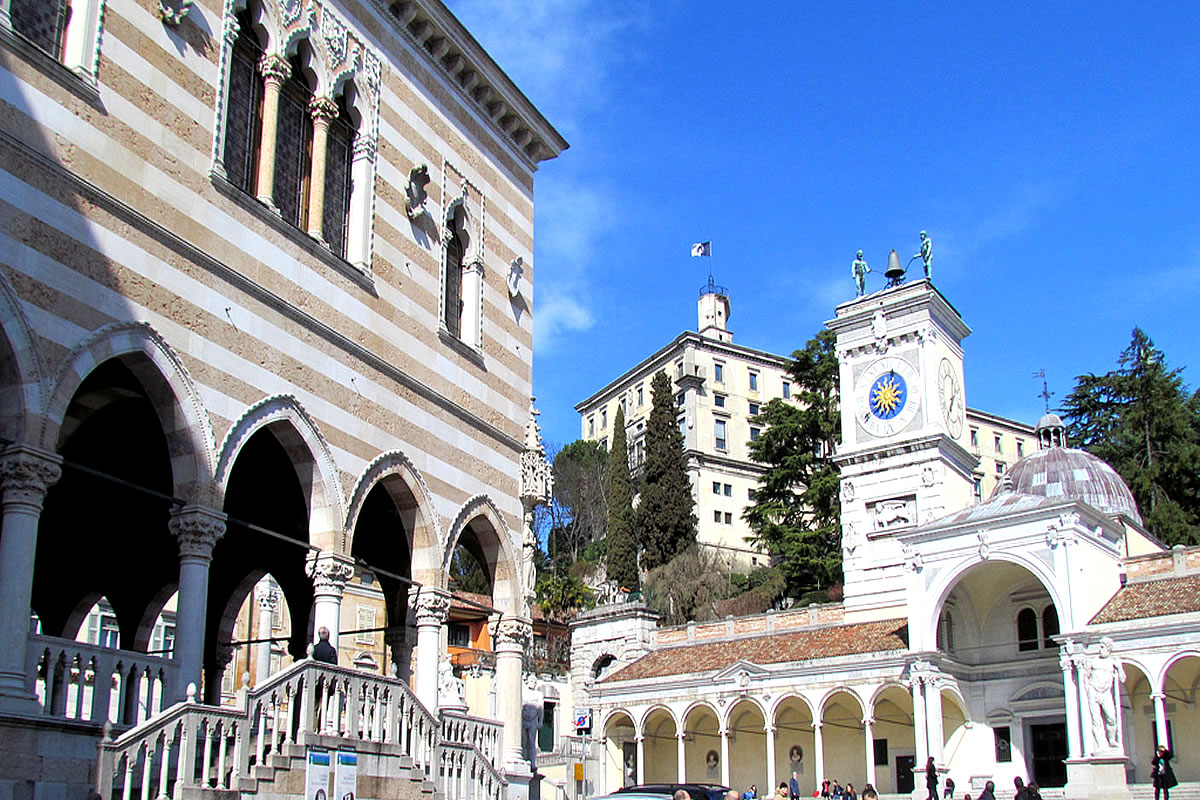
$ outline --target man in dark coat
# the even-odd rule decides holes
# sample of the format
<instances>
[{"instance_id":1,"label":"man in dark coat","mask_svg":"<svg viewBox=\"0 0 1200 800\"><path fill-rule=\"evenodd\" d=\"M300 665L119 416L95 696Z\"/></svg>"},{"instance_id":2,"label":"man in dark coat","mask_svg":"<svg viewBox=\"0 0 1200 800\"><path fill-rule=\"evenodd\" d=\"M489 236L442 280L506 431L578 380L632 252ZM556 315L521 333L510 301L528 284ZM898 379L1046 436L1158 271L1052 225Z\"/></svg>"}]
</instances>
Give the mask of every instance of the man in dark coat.
<instances>
[{"instance_id":1,"label":"man in dark coat","mask_svg":"<svg viewBox=\"0 0 1200 800\"><path fill-rule=\"evenodd\" d=\"M1152 759L1152 780L1155 791L1155 800L1159 800L1161 795L1161 800L1169 800L1169 789L1176 786L1178 782L1170 764L1173 754L1165 745L1160 744L1157 748L1155 755Z\"/></svg>"},{"instance_id":2,"label":"man in dark coat","mask_svg":"<svg viewBox=\"0 0 1200 800\"><path fill-rule=\"evenodd\" d=\"M337 664L337 654L336 649L329 643L330 635L330 630L326 627L322 626L318 631L319 640L313 647L312 654L312 658L317 661L335 665Z\"/></svg>"},{"instance_id":3,"label":"man in dark coat","mask_svg":"<svg viewBox=\"0 0 1200 800\"><path fill-rule=\"evenodd\" d=\"M995 800L994 792L995 786L994 782L991 780L987 780L984 788L976 800Z\"/></svg>"}]
</instances>

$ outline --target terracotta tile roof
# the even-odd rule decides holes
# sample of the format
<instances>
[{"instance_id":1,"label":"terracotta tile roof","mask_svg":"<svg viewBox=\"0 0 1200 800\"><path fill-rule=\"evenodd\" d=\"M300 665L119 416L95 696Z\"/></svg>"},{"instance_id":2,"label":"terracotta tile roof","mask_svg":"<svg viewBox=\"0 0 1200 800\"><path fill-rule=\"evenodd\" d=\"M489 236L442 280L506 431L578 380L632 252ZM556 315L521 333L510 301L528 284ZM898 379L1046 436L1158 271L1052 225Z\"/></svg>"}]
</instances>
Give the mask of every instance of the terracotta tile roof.
<instances>
[{"instance_id":1,"label":"terracotta tile roof","mask_svg":"<svg viewBox=\"0 0 1200 800\"><path fill-rule=\"evenodd\" d=\"M1182 577L1129 583L1118 591L1092 620L1090 624L1097 624L1200 611L1200 574Z\"/></svg>"},{"instance_id":2,"label":"terracotta tile roof","mask_svg":"<svg viewBox=\"0 0 1200 800\"><path fill-rule=\"evenodd\" d=\"M737 639L693 644L659 649L608 676L602 682L643 679L690 673L719 671L741 660L761 665L867 653L905 650L908 646L907 620L894 619L882 621L791 631Z\"/></svg>"}]
</instances>

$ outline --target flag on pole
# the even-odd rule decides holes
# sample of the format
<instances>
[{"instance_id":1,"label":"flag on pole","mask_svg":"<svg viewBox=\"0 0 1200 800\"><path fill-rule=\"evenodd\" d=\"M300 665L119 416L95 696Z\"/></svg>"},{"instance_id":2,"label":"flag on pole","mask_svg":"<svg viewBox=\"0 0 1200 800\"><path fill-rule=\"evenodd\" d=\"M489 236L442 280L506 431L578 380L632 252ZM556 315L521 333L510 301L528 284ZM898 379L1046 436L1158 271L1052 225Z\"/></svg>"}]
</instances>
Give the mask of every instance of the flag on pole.
<instances>
[{"instance_id":1,"label":"flag on pole","mask_svg":"<svg viewBox=\"0 0 1200 800\"><path fill-rule=\"evenodd\" d=\"M691 257L699 257L706 256L711 257L711 241L694 243L691 248Z\"/></svg>"}]
</instances>

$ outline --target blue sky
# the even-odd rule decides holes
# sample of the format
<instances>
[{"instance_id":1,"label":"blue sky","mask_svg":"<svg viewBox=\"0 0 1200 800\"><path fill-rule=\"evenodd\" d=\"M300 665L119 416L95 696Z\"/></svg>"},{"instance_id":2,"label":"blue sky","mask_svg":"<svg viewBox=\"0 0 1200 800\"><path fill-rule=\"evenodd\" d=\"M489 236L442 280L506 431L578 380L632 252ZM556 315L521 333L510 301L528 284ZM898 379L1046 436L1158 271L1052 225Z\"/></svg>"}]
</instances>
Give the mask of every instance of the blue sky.
<instances>
[{"instance_id":1,"label":"blue sky","mask_svg":"<svg viewBox=\"0 0 1200 800\"><path fill-rule=\"evenodd\" d=\"M935 240L935 283L974 330L964 343L967 402L971 406L1031 423L1043 412L1035 370L1045 368L1055 403L1067 395L1077 374L1112 370L1135 325L1143 326L1193 389L1200 381L1193 317L1200 314L1200 16L1190 4L1053 3L1049 4L929 4L915 11L904 4L589 0L446 0L452 10L572 145L559 159L543 163L536 180L534 385L547 443L561 445L579 437L576 403L695 323L697 289L708 280L708 260L688 256L693 241L713 240L715 280L730 289L735 342L788 355L804 343L854 291L848 268L857 248L880 271L893 247L905 258L916 252L922 228Z\"/></svg>"}]
</instances>

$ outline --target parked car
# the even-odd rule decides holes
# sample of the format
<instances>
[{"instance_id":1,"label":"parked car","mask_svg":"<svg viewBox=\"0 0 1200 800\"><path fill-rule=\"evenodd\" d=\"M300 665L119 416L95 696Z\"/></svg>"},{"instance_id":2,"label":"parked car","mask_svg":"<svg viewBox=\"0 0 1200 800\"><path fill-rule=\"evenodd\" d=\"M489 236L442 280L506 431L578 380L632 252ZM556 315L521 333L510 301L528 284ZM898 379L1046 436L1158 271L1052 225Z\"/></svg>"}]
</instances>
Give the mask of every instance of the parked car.
<instances>
[{"instance_id":1,"label":"parked car","mask_svg":"<svg viewBox=\"0 0 1200 800\"><path fill-rule=\"evenodd\" d=\"M656 792L648 791L646 792L634 791L632 787L628 787L625 789L619 790L619 792L591 798L591 800L670 800L672 793L666 792Z\"/></svg>"},{"instance_id":2,"label":"parked car","mask_svg":"<svg viewBox=\"0 0 1200 800\"><path fill-rule=\"evenodd\" d=\"M615 792L615 800L628 800L633 793L664 795L672 795L676 791L680 789L687 791L693 800L724 800L725 793L729 791L729 787L704 783L654 783L623 787Z\"/></svg>"}]
</instances>

